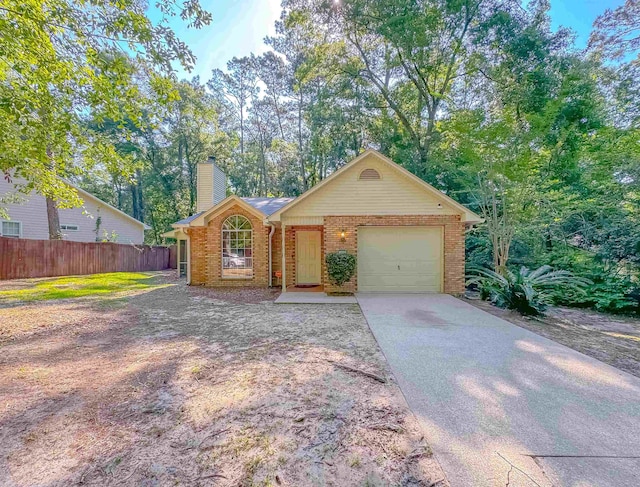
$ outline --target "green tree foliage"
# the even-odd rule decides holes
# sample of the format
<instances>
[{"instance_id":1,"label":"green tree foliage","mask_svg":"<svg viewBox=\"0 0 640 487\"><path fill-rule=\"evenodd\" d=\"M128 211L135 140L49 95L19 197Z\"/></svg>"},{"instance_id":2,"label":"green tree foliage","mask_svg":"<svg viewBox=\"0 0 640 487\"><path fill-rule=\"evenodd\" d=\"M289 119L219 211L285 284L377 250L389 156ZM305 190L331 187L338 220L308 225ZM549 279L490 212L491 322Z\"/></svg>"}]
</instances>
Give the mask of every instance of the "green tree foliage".
<instances>
[{"instance_id":1,"label":"green tree foliage","mask_svg":"<svg viewBox=\"0 0 640 487\"><path fill-rule=\"evenodd\" d=\"M52 174L65 174L121 209L150 224L149 239L158 243L171 222L195 212L195 165L211 155L228 174L231 190L242 196L296 196L319 182L367 147L378 148L407 169L483 215L487 223L468 233L468 264L489 266L503 275L519 267L535 268L548 264L592 280L584 292L548 293L555 301L624 312L638 310L638 267L640 260L640 84L638 2L633 0L597 18L587 51L577 50L571 30L551 27L548 1L486 0L284 0L274 36L265 39L267 52L228 60L227 69L213 71L209 80L174 81L165 76L172 62L194 63L187 49L161 24L151 24L138 1L75 3L58 0L54 3L0 4L0 48L12 52L0 69L4 117L0 117L0 169L14 168L42 192L73 203ZM182 15L197 25L209 19L194 2L185 3ZM168 2L163 7L168 14L176 5Z\"/></svg>"},{"instance_id":2,"label":"green tree foliage","mask_svg":"<svg viewBox=\"0 0 640 487\"><path fill-rule=\"evenodd\" d=\"M120 166L107 162L94 166L91 175L83 177L80 182L87 190L116 207L148 223L153 229L147 234L151 242L160 243L162 234L177 220L196 212L196 174L197 164L216 154L218 164L225 169L230 163L230 148L234 142L219 127L219 105L196 77L192 82L183 81L175 84L174 88L179 97L170 101L148 99L149 103L141 117L144 122L139 126L133 123L118 124L111 121L96 122L93 129L111 142L120 159L129 158L128 167L133 168L133 172L125 178L120 171Z\"/></svg>"},{"instance_id":3,"label":"green tree foliage","mask_svg":"<svg viewBox=\"0 0 640 487\"><path fill-rule=\"evenodd\" d=\"M25 191L34 189L47 197L51 238L56 238L60 235L55 199L58 206L80 204L77 194L58 177L85 172L98 160L114 159L119 155L111 143L89 128L84 119L90 114L97 121L108 119L120 123L128 119L138 124L147 94L152 92L167 100L174 98L169 77L174 60L189 69L195 61L189 50L167 26L166 19L154 24L146 15L147 2L136 0L96 0L92 2L63 0L3 0L0 4L0 85L0 172L26 180ZM197 28L211 19L200 7L197 0L190 0L178 7L174 2L162 0L158 5L166 17L177 13ZM126 173L128 169L123 159L122 172Z\"/></svg>"}]
</instances>

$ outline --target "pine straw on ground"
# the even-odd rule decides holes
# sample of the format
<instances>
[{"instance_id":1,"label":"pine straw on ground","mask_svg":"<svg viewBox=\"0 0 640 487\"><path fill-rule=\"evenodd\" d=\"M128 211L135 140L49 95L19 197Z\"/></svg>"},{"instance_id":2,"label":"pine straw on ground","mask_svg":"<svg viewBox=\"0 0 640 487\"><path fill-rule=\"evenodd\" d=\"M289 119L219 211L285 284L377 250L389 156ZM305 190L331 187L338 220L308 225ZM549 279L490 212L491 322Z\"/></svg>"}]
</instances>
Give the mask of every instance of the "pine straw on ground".
<instances>
[{"instance_id":1,"label":"pine straw on ground","mask_svg":"<svg viewBox=\"0 0 640 487\"><path fill-rule=\"evenodd\" d=\"M175 285L121 297L52 301L0 309L0 484L10 486L107 485L300 486L315 485L340 486L363 485L448 486L428 447L356 305L273 305L273 293L263 290L215 290L190 288L164 273L156 279Z\"/></svg>"}]
</instances>

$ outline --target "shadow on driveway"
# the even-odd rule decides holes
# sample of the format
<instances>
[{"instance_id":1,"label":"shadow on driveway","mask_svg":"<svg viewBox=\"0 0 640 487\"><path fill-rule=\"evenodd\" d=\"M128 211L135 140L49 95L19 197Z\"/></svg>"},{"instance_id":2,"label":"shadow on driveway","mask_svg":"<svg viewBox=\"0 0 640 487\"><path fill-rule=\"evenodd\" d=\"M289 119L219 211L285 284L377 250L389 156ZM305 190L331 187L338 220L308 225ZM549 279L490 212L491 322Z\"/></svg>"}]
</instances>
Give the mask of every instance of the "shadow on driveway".
<instances>
[{"instance_id":1,"label":"shadow on driveway","mask_svg":"<svg viewBox=\"0 0 640 487\"><path fill-rule=\"evenodd\" d=\"M392 295L358 294L358 302L411 407L427 428L428 438L453 486L551 486L620 486L640 485L640 379L491 315L448 295Z\"/></svg>"}]
</instances>

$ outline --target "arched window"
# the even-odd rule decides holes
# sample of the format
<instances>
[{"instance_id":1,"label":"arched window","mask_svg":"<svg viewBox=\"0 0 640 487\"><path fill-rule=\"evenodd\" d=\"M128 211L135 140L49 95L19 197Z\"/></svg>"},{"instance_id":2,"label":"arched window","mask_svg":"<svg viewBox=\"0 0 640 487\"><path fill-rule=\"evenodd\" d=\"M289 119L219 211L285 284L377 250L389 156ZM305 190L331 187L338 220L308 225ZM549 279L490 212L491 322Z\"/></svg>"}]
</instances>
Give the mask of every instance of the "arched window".
<instances>
[{"instance_id":1,"label":"arched window","mask_svg":"<svg viewBox=\"0 0 640 487\"><path fill-rule=\"evenodd\" d=\"M227 218L222 225L222 277L248 278L253 277L252 231L252 226L250 221L245 217L241 215L234 215Z\"/></svg>"}]
</instances>

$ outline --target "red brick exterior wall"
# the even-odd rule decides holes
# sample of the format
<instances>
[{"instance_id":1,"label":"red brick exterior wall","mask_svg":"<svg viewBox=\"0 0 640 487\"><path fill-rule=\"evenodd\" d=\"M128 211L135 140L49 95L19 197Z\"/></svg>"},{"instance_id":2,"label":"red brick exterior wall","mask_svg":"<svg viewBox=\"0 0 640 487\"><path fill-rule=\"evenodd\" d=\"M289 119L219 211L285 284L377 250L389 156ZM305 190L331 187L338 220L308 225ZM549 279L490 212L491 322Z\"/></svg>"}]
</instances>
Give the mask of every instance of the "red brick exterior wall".
<instances>
[{"instance_id":1,"label":"red brick exterior wall","mask_svg":"<svg viewBox=\"0 0 640 487\"><path fill-rule=\"evenodd\" d=\"M237 205L236 205L210 220L206 227L194 227L189 229L191 257L191 284L215 287L246 287L268 287L268 238L270 227L263 224L263 219ZM253 278L222 278L222 223L231 215L242 215L249 219L253 228Z\"/></svg>"},{"instance_id":2,"label":"red brick exterior wall","mask_svg":"<svg viewBox=\"0 0 640 487\"><path fill-rule=\"evenodd\" d=\"M215 286L253 286L264 287L268 286L268 238L270 227L263 224L263 220L239 206L235 206L210 220L207 227L196 227L189 229L191 256L191 283L195 285ZM324 218L324 226L298 226L286 227L285 243L287 267L286 271L287 287L296 284L296 232L303 230L316 230L322 232L321 267L324 285L327 292L357 292L357 275L341 288L337 288L329 283L325 262L325 252L334 252L343 249L357 256L357 230L361 226L442 226L444 230L444 292L451 294L462 294L464 290L465 228L459 215L403 215L398 216L329 216ZM225 219L232 215L242 215L248 218L253 226L253 255L254 275L252 279L221 278L221 227ZM281 280L275 277L275 273L281 270L282 261L281 238L281 230L277 228L272 238L272 269L274 286L281 285ZM343 228L346 233L346 241L342 243L340 235Z\"/></svg>"},{"instance_id":3,"label":"red brick exterior wall","mask_svg":"<svg viewBox=\"0 0 640 487\"><path fill-rule=\"evenodd\" d=\"M357 229L362 226L444 226L444 292L455 295L464 293L465 228L460 216L456 215L400 215L398 216L329 216L324 218L324 244L326 252L330 253L340 250L344 250L357 256ZM340 288L330 285L325 267L323 264L323 275L326 292L355 292L357 288L357 275ZM345 243L341 241L341 232L344 228L346 235Z\"/></svg>"},{"instance_id":4,"label":"red brick exterior wall","mask_svg":"<svg viewBox=\"0 0 640 487\"><path fill-rule=\"evenodd\" d=\"M301 231L321 231L321 276L324 276L325 272L324 253L324 239L322 234L324 230L323 225L299 225L297 226L287 226L285 229L286 265L286 274L287 286L292 286L296 284L296 232ZM277 270L281 268L281 258L279 258ZM281 235L279 228L276 232Z\"/></svg>"},{"instance_id":5,"label":"red brick exterior wall","mask_svg":"<svg viewBox=\"0 0 640 487\"><path fill-rule=\"evenodd\" d=\"M207 285L207 228L195 227L187 229L190 241L190 258L191 280L192 285Z\"/></svg>"},{"instance_id":6,"label":"red brick exterior wall","mask_svg":"<svg viewBox=\"0 0 640 487\"><path fill-rule=\"evenodd\" d=\"M276 228L272 237L272 272L273 276L272 285L277 287L281 287L282 283L282 279L275 276L277 271L281 271L282 267L282 237L281 228Z\"/></svg>"}]
</instances>

